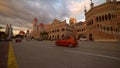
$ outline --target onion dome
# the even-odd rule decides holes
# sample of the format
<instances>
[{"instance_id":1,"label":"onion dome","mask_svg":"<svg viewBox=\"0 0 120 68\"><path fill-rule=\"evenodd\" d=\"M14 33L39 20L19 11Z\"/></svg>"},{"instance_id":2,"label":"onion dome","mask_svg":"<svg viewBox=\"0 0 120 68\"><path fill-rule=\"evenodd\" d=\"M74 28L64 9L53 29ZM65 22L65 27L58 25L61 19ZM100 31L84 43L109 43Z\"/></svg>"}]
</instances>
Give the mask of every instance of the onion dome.
<instances>
[{"instance_id":1,"label":"onion dome","mask_svg":"<svg viewBox=\"0 0 120 68\"><path fill-rule=\"evenodd\" d=\"M44 26L44 24L42 23L40 23L39 26Z\"/></svg>"}]
</instances>

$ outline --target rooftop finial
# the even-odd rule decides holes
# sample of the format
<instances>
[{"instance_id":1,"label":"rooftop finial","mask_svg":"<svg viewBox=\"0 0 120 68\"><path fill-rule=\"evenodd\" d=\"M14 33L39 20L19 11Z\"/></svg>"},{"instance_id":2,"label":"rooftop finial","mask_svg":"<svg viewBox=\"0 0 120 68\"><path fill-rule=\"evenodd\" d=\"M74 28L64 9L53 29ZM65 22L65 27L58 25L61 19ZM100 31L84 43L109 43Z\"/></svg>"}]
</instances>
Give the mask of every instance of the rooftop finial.
<instances>
[{"instance_id":1,"label":"rooftop finial","mask_svg":"<svg viewBox=\"0 0 120 68\"><path fill-rule=\"evenodd\" d=\"M91 2L90 7L93 8L94 6L94 2L93 4L92 0L90 0Z\"/></svg>"},{"instance_id":2,"label":"rooftop finial","mask_svg":"<svg viewBox=\"0 0 120 68\"><path fill-rule=\"evenodd\" d=\"M87 11L86 6L84 6L84 11L86 14Z\"/></svg>"},{"instance_id":3,"label":"rooftop finial","mask_svg":"<svg viewBox=\"0 0 120 68\"><path fill-rule=\"evenodd\" d=\"M86 5L86 0L84 2L84 12L86 13L87 12Z\"/></svg>"}]
</instances>

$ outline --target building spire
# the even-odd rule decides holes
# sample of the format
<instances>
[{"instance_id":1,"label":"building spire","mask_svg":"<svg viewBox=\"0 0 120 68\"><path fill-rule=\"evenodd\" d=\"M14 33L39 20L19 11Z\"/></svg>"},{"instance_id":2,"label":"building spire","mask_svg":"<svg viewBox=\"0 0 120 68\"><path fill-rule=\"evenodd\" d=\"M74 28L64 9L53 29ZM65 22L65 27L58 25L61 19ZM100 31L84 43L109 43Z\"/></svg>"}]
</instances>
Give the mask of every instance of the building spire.
<instances>
[{"instance_id":1,"label":"building spire","mask_svg":"<svg viewBox=\"0 0 120 68\"><path fill-rule=\"evenodd\" d=\"M93 8L94 6L94 2L93 4L92 0L91 1L90 7Z\"/></svg>"},{"instance_id":2,"label":"building spire","mask_svg":"<svg viewBox=\"0 0 120 68\"><path fill-rule=\"evenodd\" d=\"M86 6L86 0L84 2L84 13L88 12L87 11Z\"/></svg>"},{"instance_id":3,"label":"building spire","mask_svg":"<svg viewBox=\"0 0 120 68\"><path fill-rule=\"evenodd\" d=\"M33 21L33 26L36 26L37 24L37 18L35 17Z\"/></svg>"},{"instance_id":4,"label":"building spire","mask_svg":"<svg viewBox=\"0 0 120 68\"><path fill-rule=\"evenodd\" d=\"M86 6L84 6L84 13L88 12L87 11Z\"/></svg>"}]
</instances>

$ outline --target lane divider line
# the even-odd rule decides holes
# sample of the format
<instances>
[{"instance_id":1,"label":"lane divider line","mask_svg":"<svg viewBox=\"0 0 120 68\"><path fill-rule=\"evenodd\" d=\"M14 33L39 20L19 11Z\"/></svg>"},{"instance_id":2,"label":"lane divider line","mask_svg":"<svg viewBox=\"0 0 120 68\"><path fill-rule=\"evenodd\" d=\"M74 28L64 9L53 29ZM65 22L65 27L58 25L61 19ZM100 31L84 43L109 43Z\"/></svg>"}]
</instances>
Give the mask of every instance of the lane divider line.
<instances>
[{"instance_id":1,"label":"lane divider line","mask_svg":"<svg viewBox=\"0 0 120 68\"><path fill-rule=\"evenodd\" d=\"M8 57L8 68L18 68L18 63L17 65L16 59L14 53L13 47L12 46L12 42L9 42L9 46Z\"/></svg>"},{"instance_id":2,"label":"lane divider line","mask_svg":"<svg viewBox=\"0 0 120 68\"><path fill-rule=\"evenodd\" d=\"M107 58L111 59L118 60L120 61L120 58L111 56L104 55L91 53L82 52L69 50L65 50L63 51L69 52L81 54L83 54L95 56Z\"/></svg>"}]
</instances>

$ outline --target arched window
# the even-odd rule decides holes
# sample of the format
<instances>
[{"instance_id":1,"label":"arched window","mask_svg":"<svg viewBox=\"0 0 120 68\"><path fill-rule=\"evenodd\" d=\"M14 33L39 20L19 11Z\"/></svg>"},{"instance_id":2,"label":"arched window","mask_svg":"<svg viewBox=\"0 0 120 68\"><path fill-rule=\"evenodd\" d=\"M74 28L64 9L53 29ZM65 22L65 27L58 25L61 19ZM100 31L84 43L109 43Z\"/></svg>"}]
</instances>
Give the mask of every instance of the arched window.
<instances>
[{"instance_id":1,"label":"arched window","mask_svg":"<svg viewBox=\"0 0 120 68\"><path fill-rule=\"evenodd\" d=\"M99 15L99 20L101 23L101 19L102 20L100 16Z\"/></svg>"},{"instance_id":2,"label":"arched window","mask_svg":"<svg viewBox=\"0 0 120 68\"><path fill-rule=\"evenodd\" d=\"M51 37L54 38L54 35Z\"/></svg>"},{"instance_id":3,"label":"arched window","mask_svg":"<svg viewBox=\"0 0 120 68\"><path fill-rule=\"evenodd\" d=\"M63 29L62 27L61 31L65 31L64 27Z\"/></svg>"},{"instance_id":4,"label":"arched window","mask_svg":"<svg viewBox=\"0 0 120 68\"><path fill-rule=\"evenodd\" d=\"M54 30L51 31L54 33Z\"/></svg>"},{"instance_id":5,"label":"arched window","mask_svg":"<svg viewBox=\"0 0 120 68\"><path fill-rule=\"evenodd\" d=\"M96 21L98 22L98 17L96 17Z\"/></svg>"},{"instance_id":6,"label":"arched window","mask_svg":"<svg viewBox=\"0 0 120 68\"><path fill-rule=\"evenodd\" d=\"M97 24L98 29L99 28L99 24Z\"/></svg>"},{"instance_id":7,"label":"arched window","mask_svg":"<svg viewBox=\"0 0 120 68\"><path fill-rule=\"evenodd\" d=\"M110 28L111 31L113 31L112 25Z\"/></svg>"},{"instance_id":8,"label":"arched window","mask_svg":"<svg viewBox=\"0 0 120 68\"><path fill-rule=\"evenodd\" d=\"M111 20L111 14L108 14L108 19Z\"/></svg>"},{"instance_id":9,"label":"arched window","mask_svg":"<svg viewBox=\"0 0 120 68\"><path fill-rule=\"evenodd\" d=\"M107 27L103 26L103 29L106 30L106 28Z\"/></svg>"},{"instance_id":10,"label":"arched window","mask_svg":"<svg viewBox=\"0 0 120 68\"><path fill-rule=\"evenodd\" d=\"M104 21L104 16L102 16L102 21Z\"/></svg>"},{"instance_id":11,"label":"arched window","mask_svg":"<svg viewBox=\"0 0 120 68\"><path fill-rule=\"evenodd\" d=\"M107 26L107 31L109 31L109 26Z\"/></svg>"},{"instance_id":12,"label":"arched window","mask_svg":"<svg viewBox=\"0 0 120 68\"><path fill-rule=\"evenodd\" d=\"M115 30L115 32L118 32L119 31L116 27Z\"/></svg>"},{"instance_id":13,"label":"arched window","mask_svg":"<svg viewBox=\"0 0 120 68\"><path fill-rule=\"evenodd\" d=\"M57 39L59 39L59 35L57 35Z\"/></svg>"},{"instance_id":14,"label":"arched window","mask_svg":"<svg viewBox=\"0 0 120 68\"><path fill-rule=\"evenodd\" d=\"M57 32L59 32L59 29L57 29Z\"/></svg>"},{"instance_id":15,"label":"arched window","mask_svg":"<svg viewBox=\"0 0 120 68\"><path fill-rule=\"evenodd\" d=\"M107 15L105 15L105 19L107 22Z\"/></svg>"}]
</instances>

